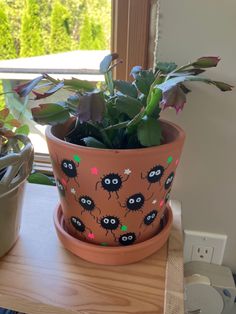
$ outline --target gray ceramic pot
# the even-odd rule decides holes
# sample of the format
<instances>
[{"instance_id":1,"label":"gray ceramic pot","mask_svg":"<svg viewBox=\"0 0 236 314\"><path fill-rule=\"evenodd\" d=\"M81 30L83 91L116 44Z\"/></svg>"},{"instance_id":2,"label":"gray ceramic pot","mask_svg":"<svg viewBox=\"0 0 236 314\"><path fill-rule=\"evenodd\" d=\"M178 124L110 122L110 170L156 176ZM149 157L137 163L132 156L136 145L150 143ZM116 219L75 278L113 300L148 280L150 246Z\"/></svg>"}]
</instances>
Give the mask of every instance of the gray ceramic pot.
<instances>
[{"instance_id":1,"label":"gray ceramic pot","mask_svg":"<svg viewBox=\"0 0 236 314\"><path fill-rule=\"evenodd\" d=\"M18 237L20 228L23 196L24 192L24 185L26 180L32 169L33 159L33 147L29 139L26 136L18 135L8 143L13 152L0 158L0 258L4 255L12 248ZM23 145L20 149L17 143L19 140Z\"/></svg>"}]
</instances>

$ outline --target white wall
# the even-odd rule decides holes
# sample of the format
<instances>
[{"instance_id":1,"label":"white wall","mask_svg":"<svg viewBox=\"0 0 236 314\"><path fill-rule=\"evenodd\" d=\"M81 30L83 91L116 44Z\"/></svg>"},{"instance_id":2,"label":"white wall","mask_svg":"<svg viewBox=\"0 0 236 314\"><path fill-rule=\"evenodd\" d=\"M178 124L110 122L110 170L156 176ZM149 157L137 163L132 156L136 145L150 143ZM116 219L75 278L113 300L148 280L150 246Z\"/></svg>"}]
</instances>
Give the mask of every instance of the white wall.
<instances>
[{"instance_id":1,"label":"white wall","mask_svg":"<svg viewBox=\"0 0 236 314\"><path fill-rule=\"evenodd\" d=\"M184 228L189 229L228 234L228 240L223 264L230 266L236 272L236 89L232 92L222 93L212 86L206 86L199 83L192 83L191 87L193 91L188 98L188 102L183 112L176 117L175 111L168 111L164 117L176 122L184 128L187 134L187 138L181 162L172 195L176 198L182 200ZM236 86L236 0L160 0L158 55L159 61L175 61L180 65L201 56L214 55L221 56L222 60L217 68L209 70L208 74L215 79L225 81Z\"/></svg>"}]
</instances>

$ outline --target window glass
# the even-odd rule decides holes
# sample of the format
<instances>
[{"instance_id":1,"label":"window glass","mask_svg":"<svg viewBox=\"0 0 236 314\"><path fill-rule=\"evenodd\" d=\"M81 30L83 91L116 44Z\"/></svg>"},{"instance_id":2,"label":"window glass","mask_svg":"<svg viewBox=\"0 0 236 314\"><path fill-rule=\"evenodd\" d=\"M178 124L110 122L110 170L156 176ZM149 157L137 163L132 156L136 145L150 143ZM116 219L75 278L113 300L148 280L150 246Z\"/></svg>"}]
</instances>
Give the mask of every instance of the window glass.
<instances>
[{"instance_id":1,"label":"window glass","mask_svg":"<svg viewBox=\"0 0 236 314\"><path fill-rule=\"evenodd\" d=\"M43 72L51 73L58 77L63 78L76 77L93 81L97 81L102 79L98 72L99 62L110 51L111 39L111 0L19 0L2 0L1 5L0 14L1 18L0 39L0 79L3 83L0 86L0 95L2 87L6 91L8 91L17 84L33 78ZM5 98L0 96L0 109L6 103L14 112L19 117L30 125L30 138L32 139L36 152L47 152L47 149L44 137L44 127L37 125L30 120L30 112L29 108L32 104L31 99L19 99L15 95L7 94ZM53 98L48 98L47 101L57 101Z\"/></svg>"}]
</instances>

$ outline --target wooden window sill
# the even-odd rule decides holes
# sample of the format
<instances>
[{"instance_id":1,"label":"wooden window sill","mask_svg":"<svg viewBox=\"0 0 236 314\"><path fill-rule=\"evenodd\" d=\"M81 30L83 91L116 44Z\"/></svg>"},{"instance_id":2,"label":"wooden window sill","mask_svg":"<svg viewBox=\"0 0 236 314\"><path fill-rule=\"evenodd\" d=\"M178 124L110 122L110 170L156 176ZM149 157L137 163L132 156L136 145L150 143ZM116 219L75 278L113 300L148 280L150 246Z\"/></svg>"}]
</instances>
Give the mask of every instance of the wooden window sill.
<instances>
[{"instance_id":1,"label":"wooden window sill","mask_svg":"<svg viewBox=\"0 0 236 314\"><path fill-rule=\"evenodd\" d=\"M139 314L183 314L183 270L182 247L181 216L173 204L174 224L169 241L161 250L150 257L138 263L125 266L101 266L89 263L73 255L65 250L57 239L52 220L52 213L58 201L57 191L55 187L27 184L23 213L23 220L20 238L9 254L0 260L0 306L29 314L74 314L78 313L85 314L101 314L106 313Z\"/></svg>"}]
</instances>

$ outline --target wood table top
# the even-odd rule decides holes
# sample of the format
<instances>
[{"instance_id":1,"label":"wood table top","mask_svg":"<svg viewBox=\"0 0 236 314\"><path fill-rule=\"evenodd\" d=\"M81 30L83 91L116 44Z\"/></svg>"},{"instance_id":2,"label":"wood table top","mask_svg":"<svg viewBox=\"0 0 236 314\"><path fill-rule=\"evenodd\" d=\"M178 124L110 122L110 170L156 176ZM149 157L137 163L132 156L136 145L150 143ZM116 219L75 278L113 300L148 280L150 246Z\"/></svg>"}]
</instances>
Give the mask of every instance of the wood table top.
<instances>
[{"instance_id":1,"label":"wood table top","mask_svg":"<svg viewBox=\"0 0 236 314\"><path fill-rule=\"evenodd\" d=\"M23 212L22 228L19 240L9 254L0 260L0 307L8 308L30 314L70 314L74 313L89 314L183 314L183 291L182 242L180 228L180 217L174 226L169 244L164 246L161 250L145 260L131 265L121 266L103 266L89 263L75 256L64 249L57 238L53 223L53 212L58 201L57 190L53 187L27 184ZM174 216L181 217L179 215L174 212Z\"/></svg>"}]
</instances>

